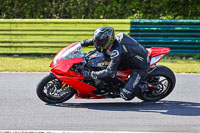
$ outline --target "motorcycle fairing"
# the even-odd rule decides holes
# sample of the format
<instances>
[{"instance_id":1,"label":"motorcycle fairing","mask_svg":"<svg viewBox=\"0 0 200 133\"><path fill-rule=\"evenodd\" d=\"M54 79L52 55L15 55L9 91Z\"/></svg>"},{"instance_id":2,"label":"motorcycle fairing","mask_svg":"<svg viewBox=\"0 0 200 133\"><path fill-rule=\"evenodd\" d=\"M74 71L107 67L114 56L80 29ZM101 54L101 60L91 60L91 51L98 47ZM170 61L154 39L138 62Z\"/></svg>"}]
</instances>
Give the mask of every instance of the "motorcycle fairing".
<instances>
[{"instance_id":1,"label":"motorcycle fairing","mask_svg":"<svg viewBox=\"0 0 200 133\"><path fill-rule=\"evenodd\" d=\"M76 42L60 50L56 55L50 65L51 68L55 67L54 66L54 61L56 57L57 59L58 55L61 55L66 51L77 45L79 42Z\"/></svg>"},{"instance_id":2,"label":"motorcycle fairing","mask_svg":"<svg viewBox=\"0 0 200 133\"><path fill-rule=\"evenodd\" d=\"M130 70L119 71L117 72L116 77L120 77L122 81L125 81L130 74L131 70L129 69Z\"/></svg>"},{"instance_id":3,"label":"motorcycle fairing","mask_svg":"<svg viewBox=\"0 0 200 133\"><path fill-rule=\"evenodd\" d=\"M53 71L51 71L57 78L66 83L73 88L75 88L77 91L78 92L77 97L82 98L88 98L90 96L89 93L96 89L96 88L84 82L80 81L80 79L84 79L81 74L79 79L79 77L76 76L78 75L74 75L74 77L67 77L64 75L60 75L56 73Z\"/></svg>"},{"instance_id":4,"label":"motorcycle fairing","mask_svg":"<svg viewBox=\"0 0 200 133\"><path fill-rule=\"evenodd\" d=\"M170 48L162 47L153 47L150 49L146 49L148 50L148 54L151 58L162 54L168 54L166 53L170 52Z\"/></svg>"},{"instance_id":5,"label":"motorcycle fairing","mask_svg":"<svg viewBox=\"0 0 200 133\"><path fill-rule=\"evenodd\" d=\"M166 54L164 54L156 56L151 59L150 66L152 66L161 60L165 55Z\"/></svg>"},{"instance_id":6,"label":"motorcycle fairing","mask_svg":"<svg viewBox=\"0 0 200 133\"><path fill-rule=\"evenodd\" d=\"M71 67L75 64L79 63L83 61L83 58L73 58L75 59L71 59L59 60L57 64L53 65L52 66L51 72L55 72L57 74L61 74L66 76L70 76L68 78L83 79L84 79L83 77L81 78L77 75L79 74L73 71L70 71Z\"/></svg>"},{"instance_id":7,"label":"motorcycle fairing","mask_svg":"<svg viewBox=\"0 0 200 133\"><path fill-rule=\"evenodd\" d=\"M84 77L80 74L70 70L73 65L79 63L83 61L83 58L72 58L74 59L69 59L59 60L55 65L51 65L52 69L51 68L51 73L55 76L62 81L66 83L73 88L75 88L76 89L78 93L77 97L85 98L90 96L87 94L94 90L96 89L96 88L88 84L81 81L79 80L84 80Z\"/></svg>"},{"instance_id":8,"label":"motorcycle fairing","mask_svg":"<svg viewBox=\"0 0 200 133\"><path fill-rule=\"evenodd\" d=\"M154 66L157 62L159 62L169 51L170 53L170 48L160 47L153 47L150 49L146 49L148 50L148 54L150 58L150 67Z\"/></svg>"}]
</instances>

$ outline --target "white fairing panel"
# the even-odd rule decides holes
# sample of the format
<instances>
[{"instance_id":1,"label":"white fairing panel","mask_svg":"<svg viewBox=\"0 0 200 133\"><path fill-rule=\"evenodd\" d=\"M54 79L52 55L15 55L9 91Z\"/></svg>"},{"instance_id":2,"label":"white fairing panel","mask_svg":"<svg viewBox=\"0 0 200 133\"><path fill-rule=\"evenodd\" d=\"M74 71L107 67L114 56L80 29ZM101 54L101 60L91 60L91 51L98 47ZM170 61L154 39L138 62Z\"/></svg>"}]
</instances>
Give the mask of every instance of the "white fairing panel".
<instances>
[{"instance_id":1,"label":"white fairing panel","mask_svg":"<svg viewBox=\"0 0 200 133\"><path fill-rule=\"evenodd\" d=\"M163 55L156 56L151 59L150 65L152 65L158 62L165 54L161 54Z\"/></svg>"}]
</instances>

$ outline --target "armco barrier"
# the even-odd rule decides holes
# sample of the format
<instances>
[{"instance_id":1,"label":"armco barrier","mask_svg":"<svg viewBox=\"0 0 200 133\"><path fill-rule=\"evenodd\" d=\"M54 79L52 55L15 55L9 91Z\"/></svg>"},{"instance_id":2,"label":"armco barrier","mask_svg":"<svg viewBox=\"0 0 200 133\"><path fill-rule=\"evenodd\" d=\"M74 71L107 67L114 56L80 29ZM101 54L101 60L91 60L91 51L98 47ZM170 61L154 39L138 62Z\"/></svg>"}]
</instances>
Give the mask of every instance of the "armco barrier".
<instances>
[{"instance_id":1,"label":"armco barrier","mask_svg":"<svg viewBox=\"0 0 200 133\"><path fill-rule=\"evenodd\" d=\"M94 31L98 28L102 26L110 26L114 27L116 33L123 32L129 35L134 38L145 47L151 47L155 46L166 47L170 47L172 52L169 53L174 54L200 54L200 20L144 20L112 19L108 20L96 19L92 20L78 19L0 19L0 54L23 54L40 53L44 54L55 53L59 51L62 48L74 42L93 37L92 36Z\"/></svg>"},{"instance_id":2,"label":"armco barrier","mask_svg":"<svg viewBox=\"0 0 200 133\"><path fill-rule=\"evenodd\" d=\"M171 50L170 54L200 54L200 20L131 20L131 26L129 35L134 38L144 46L147 47L167 47L171 48Z\"/></svg>"}]
</instances>

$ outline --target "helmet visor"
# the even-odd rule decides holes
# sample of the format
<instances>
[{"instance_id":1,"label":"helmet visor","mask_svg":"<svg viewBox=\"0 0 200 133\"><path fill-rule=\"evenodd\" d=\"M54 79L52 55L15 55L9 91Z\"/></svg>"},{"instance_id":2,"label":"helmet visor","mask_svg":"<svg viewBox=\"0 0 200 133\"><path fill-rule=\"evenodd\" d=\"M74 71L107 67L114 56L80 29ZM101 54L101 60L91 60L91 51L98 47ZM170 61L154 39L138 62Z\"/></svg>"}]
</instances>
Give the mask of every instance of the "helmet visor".
<instances>
[{"instance_id":1,"label":"helmet visor","mask_svg":"<svg viewBox=\"0 0 200 133\"><path fill-rule=\"evenodd\" d=\"M104 48L105 50L105 46L108 45L109 41L109 37L105 37L105 38L100 40L96 39L93 40L94 45L98 51L102 52L103 50Z\"/></svg>"}]
</instances>

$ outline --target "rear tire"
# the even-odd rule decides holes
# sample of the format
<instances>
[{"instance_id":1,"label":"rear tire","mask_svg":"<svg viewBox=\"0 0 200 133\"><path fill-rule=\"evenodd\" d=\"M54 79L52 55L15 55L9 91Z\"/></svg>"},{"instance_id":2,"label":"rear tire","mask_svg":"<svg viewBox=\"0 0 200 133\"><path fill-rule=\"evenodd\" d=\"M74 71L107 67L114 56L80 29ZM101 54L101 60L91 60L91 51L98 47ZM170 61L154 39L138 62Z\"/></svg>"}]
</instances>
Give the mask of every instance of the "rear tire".
<instances>
[{"instance_id":1,"label":"rear tire","mask_svg":"<svg viewBox=\"0 0 200 133\"><path fill-rule=\"evenodd\" d=\"M65 87L62 87L64 83L55 77L51 76L52 75L47 75L41 80L37 86L36 91L37 95L40 99L41 100L46 103L50 104L55 103L61 103L70 99L75 94L75 90L66 84ZM61 96L61 94L62 93L65 95ZM65 93L67 94L64 94Z\"/></svg>"},{"instance_id":2,"label":"rear tire","mask_svg":"<svg viewBox=\"0 0 200 133\"><path fill-rule=\"evenodd\" d=\"M159 91L149 87L149 91L142 92L139 96L136 96L140 99L144 101L149 101L149 102L153 101L157 101L162 99L166 97L172 92L174 88L176 83L176 79L174 73L167 67L166 66L158 65L155 70L148 75L146 79L147 82L153 84L162 88L166 87L166 89L157 94L154 92ZM152 83L151 79L156 78L158 79L159 76L159 80L161 77L164 78L162 82L160 81L153 81ZM166 86L164 82L164 84L161 83L165 81L166 79Z\"/></svg>"}]
</instances>

